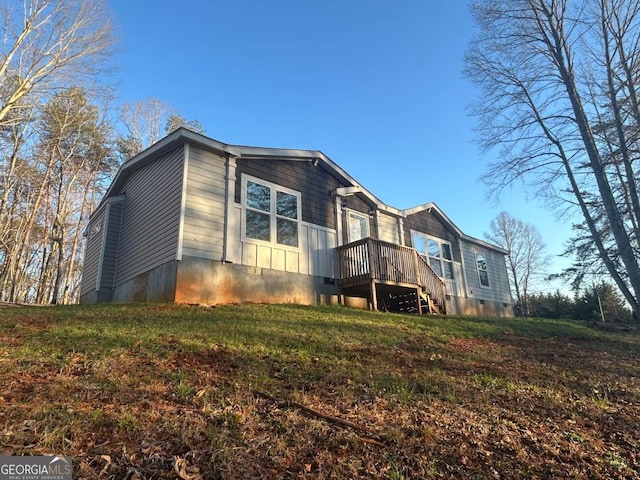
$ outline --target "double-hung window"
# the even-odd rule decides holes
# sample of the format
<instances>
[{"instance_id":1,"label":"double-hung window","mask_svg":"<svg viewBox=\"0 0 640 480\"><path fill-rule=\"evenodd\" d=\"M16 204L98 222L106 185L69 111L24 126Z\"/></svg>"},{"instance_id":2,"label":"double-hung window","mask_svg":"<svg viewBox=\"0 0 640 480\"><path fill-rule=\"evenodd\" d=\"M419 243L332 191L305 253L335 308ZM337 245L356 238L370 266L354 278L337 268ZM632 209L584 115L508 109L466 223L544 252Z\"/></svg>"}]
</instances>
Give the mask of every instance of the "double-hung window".
<instances>
[{"instance_id":1,"label":"double-hung window","mask_svg":"<svg viewBox=\"0 0 640 480\"><path fill-rule=\"evenodd\" d=\"M245 176L243 184L244 225L244 238L268 242L290 247L298 247L299 242L300 200L300 193L253 177Z\"/></svg>"},{"instance_id":2,"label":"double-hung window","mask_svg":"<svg viewBox=\"0 0 640 480\"><path fill-rule=\"evenodd\" d=\"M486 257L484 254L476 252L475 257L476 255L476 263L480 285L483 287L490 287L488 272Z\"/></svg>"},{"instance_id":3,"label":"double-hung window","mask_svg":"<svg viewBox=\"0 0 640 480\"><path fill-rule=\"evenodd\" d=\"M421 232L412 231L412 240L414 248L423 256L437 275L442 278L452 280L454 280L452 251L450 243L445 241L427 236Z\"/></svg>"}]
</instances>

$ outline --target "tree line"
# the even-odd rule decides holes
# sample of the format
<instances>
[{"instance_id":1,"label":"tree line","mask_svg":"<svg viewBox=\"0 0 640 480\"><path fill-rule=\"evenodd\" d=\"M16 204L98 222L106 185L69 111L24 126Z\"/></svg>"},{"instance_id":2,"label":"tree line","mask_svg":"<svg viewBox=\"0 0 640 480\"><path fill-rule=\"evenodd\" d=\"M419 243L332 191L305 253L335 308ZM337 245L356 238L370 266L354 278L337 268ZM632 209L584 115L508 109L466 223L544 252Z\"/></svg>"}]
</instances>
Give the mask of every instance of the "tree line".
<instances>
[{"instance_id":1,"label":"tree line","mask_svg":"<svg viewBox=\"0 0 640 480\"><path fill-rule=\"evenodd\" d=\"M626 301L610 283L602 282L590 285L574 295L570 296L557 290L552 293L533 293L529 296L525 310L520 302L516 300L514 306L514 313L518 316L524 316L555 319L571 319L592 322L612 323L629 322L633 321L633 315Z\"/></svg>"},{"instance_id":2,"label":"tree line","mask_svg":"<svg viewBox=\"0 0 640 480\"><path fill-rule=\"evenodd\" d=\"M533 225L514 217L504 210L491 221L489 231L484 235L487 240L507 250L506 264L514 307L514 315L524 317L561 318L591 321L614 322L625 322L633 320L634 316L625 298L621 296L618 289L600 277L592 277L589 284L585 284L583 276L580 282L574 281L571 285L574 295L568 295L557 290L553 293L539 293L539 289L547 287L549 281L555 278L565 278L571 275L572 267L568 269L569 273L565 272L549 274L549 264L551 257L547 252L547 248L538 229Z\"/></svg>"},{"instance_id":3,"label":"tree line","mask_svg":"<svg viewBox=\"0 0 640 480\"><path fill-rule=\"evenodd\" d=\"M90 214L97 205L119 165L178 127L185 125L198 131L204 130L197 121L188 122L165 103L152 98L117 105L114 101L117 91L109 82L114 67L110 62L117 43L110 17L100 0L7 0L0 3L0 25L5 40L0 61L0 301L39 303L71 303L78 299L83 242L82 236Z\"/></svg>"}]
</instances>

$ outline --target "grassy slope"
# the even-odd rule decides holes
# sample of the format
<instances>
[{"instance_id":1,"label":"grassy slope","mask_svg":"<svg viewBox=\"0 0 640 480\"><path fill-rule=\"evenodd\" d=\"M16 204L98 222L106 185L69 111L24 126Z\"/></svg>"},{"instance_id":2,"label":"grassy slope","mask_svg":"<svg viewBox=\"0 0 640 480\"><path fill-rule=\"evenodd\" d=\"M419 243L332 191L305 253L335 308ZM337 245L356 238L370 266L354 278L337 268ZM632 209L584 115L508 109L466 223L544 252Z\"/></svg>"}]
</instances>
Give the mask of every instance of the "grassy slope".
<instances>
[{"instance_id":1,"label":"grassy slope","mask_svg":"<svg viewBox=\"0 0 640 480\"><path fill-rule=\"evenodd\" d=\"M290 306L238 305L211 309L168 305L108 306L0 309L0 454L62 454L74 456L75 478L294 478L640 478L640 336L635 333L603 333L576 323L538 320L413 317L357 311L335 307L317 308ZM356 424L344 427L329 416Z\"/></svg>"}]
</instances>

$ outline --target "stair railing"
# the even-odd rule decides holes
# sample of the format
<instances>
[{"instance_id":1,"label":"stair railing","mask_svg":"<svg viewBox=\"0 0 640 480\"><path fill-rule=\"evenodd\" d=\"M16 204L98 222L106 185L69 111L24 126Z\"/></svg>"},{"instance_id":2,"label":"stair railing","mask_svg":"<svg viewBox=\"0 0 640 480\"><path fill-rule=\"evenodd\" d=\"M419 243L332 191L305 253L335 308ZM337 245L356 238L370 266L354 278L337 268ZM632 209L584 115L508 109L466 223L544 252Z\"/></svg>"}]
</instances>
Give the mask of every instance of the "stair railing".
<instances>
[{"instance_id":1,"label":"stair railing","mask_svg":"<svg viewBox=\"0 0 640 480\"><path fill-rule=\"evenodd\" d=\"M346 287L367 283L371 281L390 282L397 284L412 285L419 285L441 308L445 307L446 296L445 283L438 276L423 257L413 248L370 238L365 238L337 248L339 261L340 281L341 286Z\"/></svg>"},{"instance_id":2,"label":"stair railing","mask_svg":"<svg viewBox=\"0 0 640 480\"><path fill-rule=\"evenodd\" d=\"M443 310L446 308L446 287L445 283L435 272L424 258L414 250L417 261L418 283L430 296L434 302L440 306Z\"/></svg>"}]
</instances>

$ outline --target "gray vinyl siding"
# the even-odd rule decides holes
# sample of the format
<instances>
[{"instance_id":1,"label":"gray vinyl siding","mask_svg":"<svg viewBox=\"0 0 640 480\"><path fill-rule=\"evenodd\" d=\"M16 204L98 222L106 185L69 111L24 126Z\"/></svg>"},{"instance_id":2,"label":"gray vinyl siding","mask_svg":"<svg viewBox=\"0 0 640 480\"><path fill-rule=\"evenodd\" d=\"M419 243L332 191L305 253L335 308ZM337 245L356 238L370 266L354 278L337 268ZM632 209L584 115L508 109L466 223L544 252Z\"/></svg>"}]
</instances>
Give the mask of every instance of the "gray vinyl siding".
<instances>
[{"instance_id":1,"label":"gray vinyl siding","mask_svg":"<svg viewBox=\"0 0 640 480\"><path fill-rule=\"evenodd\" d=\"M454 262L461 262L461 243L459 237L448 227L446 223L435 214L426 210L407 216L404 222L404 233L405 241L408 245L413 247L411 232L413 230L450 242L452 246L452 253Z\"/></svg>"},{"instance_id":2,"label":"gray vinyl siding","mask_svg":"<svg viewBox=\"0 0 640 480\"><path fill-rule=\"evenodd\" d=\"M122 221L115 282L116 286L158 266L175 259L177 251L182 196L183 162L183 145L131 173L119 193L126 197Z\"/></svg>"},{"instance_id":3,"label":"gray vinyl siding","mask_svg":"<svg viewBox=\"0 0 640 480\"><path fill-rule=\"evenodd\" d=\"M464 267L466 275L469 297L478 299L505 303L511 304L510 290L506 268L504 254L463 241L462 245L464 260ZM485 256L487 263L487 270L489 281L489 287L481 287L476 264L476 253L480 253Z\"/></svg>"},{"instance_id":4,"label":"gray vinyl siding","mask_svg":"<svg viewBox=\"0 0 640 480\"><path fill-rule=\"evenodd\" d=\"M120 229L123 210L123 202L107 204L108 209L107 222L105 226L106 231L101 277L100 288L112 288L114 284L118 246Z\"/></svg>"},{"instance_id":5,"label":"gray vinyl siding","mask_svg":"<svg viewBox=\"0 0 640 480\"><path fill-rule=\"evenodd\" d=\"M246 174L301 193L302 221L330 229L336 229L336 218L335 205L330 193L337 188L348 185L339 181L328 171L321 166L314 167L310 161L293 161L270 159L256 160L239 158L237 162L235 194L235 203L241 203L240 194L242 187L242 174ZM370 208L363 210L367 213Z\"/></svg>"},{"instance_id":6,"label":"gray vinyl siding","mask_svg":"<svg viewBox=\"0 0 640 480\"><path fill-rule=\"evenodd\" d=\"M81 290L81 296L96 290L101 251L103 236L102 230L104 227L104 223L106 208L102 209L94 213L87 227L87 235L86 246L84 256L82 277ZM92 233L98 224L101 230L97 233Z\"/></svg>"},{"instance_id":7,"label":"gray vinyl siding","mask_svg":"<svg viewBox=\"0 0 640 480\"><path fill-rule=\"evenodd\" d=\"M396 217L379 212L378 221L379 239L385 241L390 242L396 244L400 244L399 230L398 225L398 220Z\"/></svg>"},{"instance_id":8,"label":"gray vinyl siding","mask_svg":"<svg viewBox=\"0 0 640 480\"><path fill-rule=\"evenodd\" d=\"M185 212L183 230L183 242L182 251L183 255L216 260L220 260L223 255L226 184L225 178L226 174L225 159L216 154L190 145L187 172Z\"/></svg>"}]
</instances>

